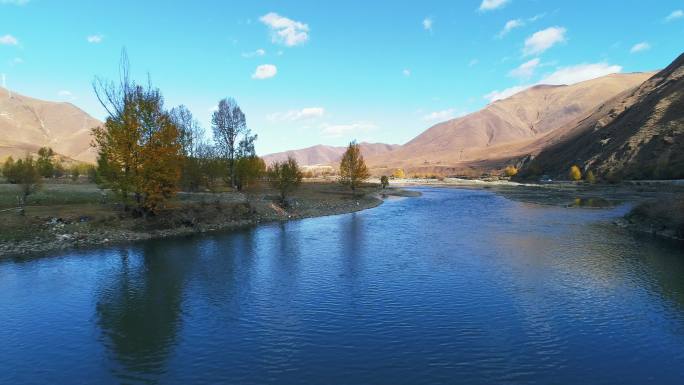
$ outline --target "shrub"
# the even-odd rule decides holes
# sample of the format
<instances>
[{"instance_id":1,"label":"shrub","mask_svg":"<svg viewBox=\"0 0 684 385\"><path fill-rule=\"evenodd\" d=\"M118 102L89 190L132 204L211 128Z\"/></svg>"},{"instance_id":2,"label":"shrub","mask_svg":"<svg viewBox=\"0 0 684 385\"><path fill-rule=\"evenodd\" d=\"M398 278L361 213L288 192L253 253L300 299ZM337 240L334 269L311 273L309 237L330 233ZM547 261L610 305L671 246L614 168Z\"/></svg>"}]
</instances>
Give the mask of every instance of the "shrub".
<instances>
[{"instance_id":1,"label":"shrub","mask_svg":"<svg viewBox=\"0 0 684 385\"><path fill-rule=\"evenodd\" d=\"M399 168L394 171L392 175L394 179L403 179L405 178L405 174L403 169Z\"/></svg>"},{"instance_id":2,"label":"shrub","mask_svg":"<svg viewBox=\"0 0 684 385\"><path fill-rule=\"evenodd\" d=\"M518 169L515 166L509 165L504 169L504 172L505 176L509 177L513 177L514 176L518 173Z\"/></svg>"},{"instance_id":3,"label":"shrub","mask_svg":"<svg viewBox=\"0 0 684 385\"><path fill-rule=\"evenodd\" d=\"M582 175L581 171L579 167L575 165L574 165L570 168L569 175L569 176L572 181L577 181L581 180L582 176Z\"/></svg>"}]
</instances>

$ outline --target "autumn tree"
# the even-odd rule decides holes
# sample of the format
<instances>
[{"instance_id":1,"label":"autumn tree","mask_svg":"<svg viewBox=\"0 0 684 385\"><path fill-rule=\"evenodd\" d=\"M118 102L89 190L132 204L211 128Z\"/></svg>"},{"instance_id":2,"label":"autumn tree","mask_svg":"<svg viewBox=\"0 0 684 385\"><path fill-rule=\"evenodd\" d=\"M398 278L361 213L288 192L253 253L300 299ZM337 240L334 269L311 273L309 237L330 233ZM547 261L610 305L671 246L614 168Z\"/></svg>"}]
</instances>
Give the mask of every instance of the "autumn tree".
<instances>
[{"instance_id":1,"label":"autumn tree","mask_svg":"<svg viewBox=\"0 0 684 385\"><path fill-rule=\"evenodd\" d=\"M581 180L582 176L582 175L581 171L579 167L575 165L574 165L570 168L569 175L569 176L572 181L577 181Z\"/></svg>"},{"instance_id":2,"label":"autumn tree","mask_svg":"<svg viewBox=\"0 0 684 385\"><path fill-rule=\"evenodd\" d=\"M384 189L388 187L389 185L389 179L386 175L382 175L380 179L381 187Z\"/></svg>"},{"instance_id":3,"label":"autumn tree","mask_svg":"<svg viewBox=\"0 0 684 385\"><path fill-rule=\"evenodd\" d=\"M300 185L303 177L303 175L297 162L293 157L288 157L287 161L273 163L268 169L267 173L269 181L272 187L278 190L280 197L281 204L286 204L286 199L288 195Z\"/></svg>"},{"instance_id":4,"label":"autumn tree","mask_svg":"<svg viewBox=\"0 0 684 385\"><path fill-rule=\"evenodd\" d=\"M93 129L94 143L98 150L98 173L101 183L115 192L127 208L133 193L136 212L146 215L158 211L177 192L180 175L180 164L182 157L178 130L169 112L164 109L163 98L159 90L149 85L143 87L130 80L128 74L128 61L124 51L121 61L121 78L119 84L95 80L94 87L97 97L109 115L103 126Z\"/></svg>"},{"instance_id":5,"label":"autumn tree","mask_svg":"<svg viewBox=\"0 0 684 385\"><path fill-rule=\"evenodd\" d=\"M353 193L366 180L371 176L366 166L360 149L360 145L354 141L352 141L343 155L340 164L340 182L345 185L349 186Z\"/></svg>"},{"instance_id":6,"label":"autumn tree","mask_svg":"<svg viewBox=\"0 0 684 385\"><path fill-rule=\"evenodd\" d=\"M398 179L404 179L405 177L405 175L404 170L399 168L399 169L394 170L393 175L392 173L393 178Z\"/></svg>"},{"instance_id":7,"label":"autumn tree","mask_svg":"<svg viewBox=\"0 0 684 385\"><path fill-rule=\"evenodd\" d=\"M262 158L255 155L248 156L237 158L235 166L236 186L238 190L242 190L245 186L251 186L263 176L266 171L266 165Z\"/></svg>"},{"instance_id":8,"label":"autumn tree","mask_svg":"<svg viewBox=\"0 0 684 385\"><path fill-rule=\"evenodd\" d=\"M512 177L516 175L518 173L518 169L515 166L509 165L507 166L506 166L504 170L504 174L508 177Z\"/></svg>"},{"instance_id":9,"label":"autumn tree","mask_svg":"<svg viewBox=\"0 0 684 385\"><path fill-rule=\"evenodd\" d=\"M55 154L53 150L49 147L41 147L38 151L38 158L36 162L36 166L40 175L44 178L50 178L54 176L55 172L55 165L52 160L52 158Z\"/></svg>"},{"instance_id":10,"label":"autumn tree","mask_svg":"<svg viewBox=\"0 0 684 385\"><path fill-rule=\"evenodd\" d=\"M247 128L246 117L234 99L230 98L220 100L217 109L212 116L212 127L216 146L218 151L226 162L228 169L228 177L232 187L236 189L237 185L235 162L238 157L250 156L254 155L254 143L256 139L256 135L251 135L251 131Z\"/></svg>"}]
</instances>

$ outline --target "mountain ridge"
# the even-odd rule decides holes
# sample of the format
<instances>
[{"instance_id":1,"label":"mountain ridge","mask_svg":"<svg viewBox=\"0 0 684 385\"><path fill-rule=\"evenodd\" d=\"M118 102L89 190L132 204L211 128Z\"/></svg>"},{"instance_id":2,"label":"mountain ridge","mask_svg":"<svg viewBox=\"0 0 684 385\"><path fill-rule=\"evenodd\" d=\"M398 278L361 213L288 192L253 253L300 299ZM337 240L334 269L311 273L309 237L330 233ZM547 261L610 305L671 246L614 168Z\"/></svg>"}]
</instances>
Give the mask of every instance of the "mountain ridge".
<instances>
[{"instance_id":1,"label":"mountain ridge","mask_svg":"<svg viewBox=\"0 0 684 385\"><path fill-rule=\"evenodd\" d=\"M571 165L578 165L585 171L591 170L603 177L619 179L671 179L684 178L684 54L680 54L672 63L637 87L622 93L598 107L589 115L575 126L562 129L564 133L552 145L546 146L524 170L523 174L547 173L556 176L564 176Z\"/></svg>"},{"instance_id":2,"label":"mountain ridge","mask_svg":"<svg viewBox=\"0 0 684 385\"><path fill-rule=\"evenodd\" d=\"M0 87L0 159L8 156L19 157L23 156L27 153L36 153L39 148L46 146L51 147L58 154L83 162L94 163L96 158L96 151L91 145L91 129L103 124L72 103L46 101L22 95Z\"/></svg>"}]
</instances>

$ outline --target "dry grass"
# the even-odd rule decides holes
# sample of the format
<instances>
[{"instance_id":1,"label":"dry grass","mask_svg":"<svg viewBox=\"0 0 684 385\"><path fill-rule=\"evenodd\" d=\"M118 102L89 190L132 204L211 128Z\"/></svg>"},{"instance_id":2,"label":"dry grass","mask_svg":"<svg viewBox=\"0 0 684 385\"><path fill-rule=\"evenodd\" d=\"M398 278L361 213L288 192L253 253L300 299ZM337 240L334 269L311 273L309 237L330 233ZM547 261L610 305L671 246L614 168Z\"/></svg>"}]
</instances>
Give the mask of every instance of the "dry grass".
<instances>
[{"instance_id":1,"label":"dry grass","mask_svg":"<svg viewBox=\"0 0 684 385\"><path fill-rule=\"evenodd\" d=\"M192 227L198 225L217 225L231 221L259 218L266 220L282 218L283 213L274 209L273 203L278 200L278 193L266 184L240 192L194 193L180 193L168 204L168 208L151 218L134 218L122 211L111 194L105 194L103 204L103 193L94 184L46 184L37 194L30 196L24 217L15 210L4 210L16 206L17 186L0 183L0 211L0 228L0 242L10 242L37 238L54 239L55 226L63 226L63 231L71 233L83 233L116 229L120 230L143 231L170 229L177 227ZM326 183L316 182L303 184L290 196L293 206L288 208L285 217L306 217L350 211L350 207L370 207L375 199L367 195L379 191L377 185L366 184L355 193L337 183Z\"/></svg>"}]
</instances>

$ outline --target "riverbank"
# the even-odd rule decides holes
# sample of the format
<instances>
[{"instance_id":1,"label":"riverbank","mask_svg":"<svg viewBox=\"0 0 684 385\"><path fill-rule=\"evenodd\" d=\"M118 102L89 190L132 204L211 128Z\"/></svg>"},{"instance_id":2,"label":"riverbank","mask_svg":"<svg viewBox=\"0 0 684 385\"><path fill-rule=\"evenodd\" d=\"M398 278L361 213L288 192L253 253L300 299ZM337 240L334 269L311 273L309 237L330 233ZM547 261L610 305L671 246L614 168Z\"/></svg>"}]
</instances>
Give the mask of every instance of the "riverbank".
<instances>
[{"instance_id":1,"label":"riverbank","mask_svg":"<svg viewBox=\"0 0 684 385\"><path fill-rule=\"evenodd\" d=\"M535 204L583 208L602 208L625 204L633 205L633 209L623 217L616 220L613 224L634 232L677 241L684 241L684 180L648 181L627 181L617 184L593 184L566 182L557 182L540 184L532 183L521 183L504 180L485 181L454 178L446 178L442 180L434 179L416 179L393 180L391 184L398 187L425 186L462 188L469 189L483 189L494 192L512 200Z\"/></svg>"},{"instance_id":2,"label":"riverbank","mask_svg":"<svg viewBox=\"0 0 684 385\"><path fill-rule=\"evenodd\" d=\"M12 210L0 212L0 256L23 256L61 250L126 243L144 240L248 227L261 223L349 213L379 206L387 196L414 196L418 193L397 188L381 189L373 185L363 186L356 196L336 183L304 183L288 200L288 208L282 208L277 202L277 192L265 187L253 191L220 193L179 193L167 209L148 219L134 218L117 207L113 200L93 185L46 185L26 209L26 216L21 216ZM0 203L11 204L12 185L0 185Z\"/></svg>"}]
</instances>

